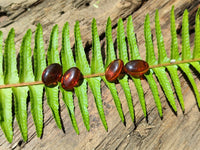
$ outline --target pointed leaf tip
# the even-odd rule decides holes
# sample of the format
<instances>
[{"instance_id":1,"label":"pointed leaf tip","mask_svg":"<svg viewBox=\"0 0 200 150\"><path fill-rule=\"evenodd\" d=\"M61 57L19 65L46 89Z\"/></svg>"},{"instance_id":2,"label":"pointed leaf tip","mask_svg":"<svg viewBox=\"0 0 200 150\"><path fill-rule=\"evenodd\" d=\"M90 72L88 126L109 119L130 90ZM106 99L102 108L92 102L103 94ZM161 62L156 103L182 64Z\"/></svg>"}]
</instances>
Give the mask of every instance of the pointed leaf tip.
<instances>
[{"instance_id":1,"label":"pointed leaf tip","mask_svg":"<svg viewBox=\"0 0 200 150\"><path fill-rule=\"evenodd\" d=\"M189 24L188 13L187 8L184 12L182 22L182 60L192 59L190 58L192 58L190 48L190 41L189 28Z\"/></svg>"}]
</instances>

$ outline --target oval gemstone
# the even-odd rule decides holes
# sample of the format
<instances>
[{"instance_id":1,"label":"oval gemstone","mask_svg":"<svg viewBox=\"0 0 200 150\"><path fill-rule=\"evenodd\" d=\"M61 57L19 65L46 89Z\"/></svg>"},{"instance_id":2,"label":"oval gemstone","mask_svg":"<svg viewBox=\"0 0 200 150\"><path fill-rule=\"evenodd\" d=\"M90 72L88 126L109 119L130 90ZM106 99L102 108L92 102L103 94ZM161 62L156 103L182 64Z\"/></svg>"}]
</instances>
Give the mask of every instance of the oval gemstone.
<instances>
[{"instance_id":1,"label":"oval gemstone","mask_svg":"<svg viewBox=\"0 0 200 150\"><path fill-rule=\"evenodd\" d=\"M80 70L76 67L73 67L71 68L65 72L61 79L61 84L63 88L63 89L68 90L73 90L73 88L78 86L82 83L83 79L83 76Z\"/></svg>"},{"instance_id":2,"label":"oval gemstone","mask_svg":"<svg viewBox=\"0 0 200 150\"><path fill-rule=\"evenodd\" d=\"M53 64L52 64L46 67L46 68L43 72L42 76L42 80L45 85L49 87L55 87L61 79L62 73L62 66L60 64L56 63L55 63Z\"/></svg>"},{"instance_id":3,"label":"oval gemstone","mask_svg":"<svg viewBox=\"0 0 200 150\"><path fill-rule=\"evenodd\" d=\"M106 78L109 82L113 82L116 81L117 78L121 78L124 74L123 73L124 64L122 60L121 59L117 59L113 61L112 61L107 68L105 72L105 76Z\"/></svg>"},{"instance_id":4,"label":"oval gemstone","mask_svg":"<svg viewBox=\"0 0 200 150\"><path fill-rule=\"evenodd\" d=\"M149 68L149 66L147 62L142 60L131 60L133 61L129 61L126 65L125 64L124 71L131 76L135 77L139 77L138 78L142 76L147 72L148 72Z\"/></svg>"}]
</instances>

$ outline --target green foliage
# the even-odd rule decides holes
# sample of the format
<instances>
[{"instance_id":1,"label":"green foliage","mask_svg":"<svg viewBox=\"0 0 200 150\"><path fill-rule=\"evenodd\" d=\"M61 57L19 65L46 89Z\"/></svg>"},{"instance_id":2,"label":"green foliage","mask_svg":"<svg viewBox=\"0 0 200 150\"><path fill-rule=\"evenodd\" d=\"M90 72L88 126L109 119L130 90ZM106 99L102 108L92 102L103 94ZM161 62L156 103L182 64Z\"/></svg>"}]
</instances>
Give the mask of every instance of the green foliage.
<instances>
[{"instance_id":1,"label":"green foliage","mask_svg":"<svg viewBox=\"0 0 200 150\"><path fill-rule=\"evenodd\" d=\"M26 82L30 82L34 81L34 77L32 69L32 61L31 56L32 58L31 49L31 38L32 34L30 28L25 35L23 39L20 51L20 66L19 77L20 83ZM19 123L20 129L21 132L24 140L26 141L27 139L27 135L28 131L27 126L27 103L26 103L28 95L28 90L29 90L28 86L24 87L21 87L14 90L17 90L16 93L21 93L19 92L25 91L19 95L18 99L16 99L15 104L15 113L18 114L16 117Z\"/></svg>"},{"instance_id":2,"label":"green foliage","mask_svg":"<svg viewBox=\"0 0 200 150\"><path fill-rule=\"evenodd\" d=\"M170 17L170 21L171 37L171 57L169 58L174 59L177 61L181 60L179 54L178 47L178 43L176 31L175 20L174 9L174 5L171 10Z\"/></svg>"},{"instance_id":3,"label":"green foliage","mask_svg":"<svg viewBox=\"0 0 200 150\"><path fill-rule=\"evenodd\" d=\"M47 102L52 111L52 113L55 119L57 125L61 130L62 126L59 113L59 99L58 86L52 88L46 87L45 88L47 100ZM58 47L58 27L59 26L55 25L52 30L50 38L49 49L48 47L47 55L48 65L52 64L53 63L58 63L60 64L59 54Z\"/></svg>"},{"instance_id":4,"label":"green foliage","mask_svg":"<svg viewBox=\"0 0 200 150\"><path fill-rule=\"evenodd\" d=\"M145 43L146 49L146 60L150 65L157 64L157 61L155 57L153 45L151 34L150 26L149 15L147 15L145 19L144 28ZM162 108L159 96L158 96L159 94L156 83L153 78L153 71L154 70L150 69L149 74L144 76L146 77L150 87L155 100L156 105L159 112L159 115L162 117L163 116L162 112Z\"/></svg>"},{"instance_id":5,"label":"green foliage","mask_svg":"<svg viewBox=\"0 0 200 150\"><path fill-rule=\"evenodd\" d=\"M126 43L125 39L124 28L122 19L119 19L118 23L117 32L117 39L119 58L126 64L128 61L128 56ZM125 94L129 109L130 114L133 122L134 120L134 111L133 104L132 100L131 93L128 83L128 75L126 75L121 79L119 79L119 82L122 87Z\"/></svg>"},{"instance_id":6,"label":"green foliage","mask_svg":"<svg viewBox=\"0 0 200 150\"><path fill-rule=\"evenodd\" d=\"M75 66L75 64L71 48L70 43L69 32L69 28L68 23L66 23L63 28L62 33L62 42L61 57L63 68L63 72L67 71L70 68ZM76 131L77 134L79 134L79 130L77 124L75 116L74 107L73 96L73 92L71 91L66 91L60 86L61 87L61 91L63 96L63 100L66 106L69 113L70 118L75 131Z\"/></svg>"},{"instance_id":7,"label":"green foliage","mask_svg":"<svg viewBox=\"0 0 200 150\"><path fill-rule=\"evenodd\" d=\"M107 54L105 67L106 65L106 69L107 67L112 61L116 59L116 57L113 44L112 39L112 30L111 21L109 17L107 21L106 32L106 50ZM111 83L106 80L105 77L102 77L103 80L107 86L110 90L111 93L114 100L114 102L120 117L122 122L124 122L125 121L124 116L121 105L120 99L119 99L117 91L114 83Z\"/></svg>"},{"instance_id":8,"label":"green foliage","mask_svg":"<svg viewBox=\"0 0 200 150\"><path fill-rule=\"evenodd\" d=\"M31 111L36 128L37 136L40 137L41 137L43 129L43 104L42 100L43 96L43 85L35 85L33 86L29 86L30 92ZM43 39L42 25L38 24L37 27L35 34L35 40L34 55L33 53L34 59L34 69L35 81L37 81L41 80L42 73L46 66L45 53Z\"/></svg>"},{"instance_id":9,"label":"green foliage","mask_svg":"<svg viewBox=\"0 0 200 150\"><path fill-rule=\"evenodd\" d=\"M9 89L1 89L0 92L0 105L1 119L0 124L3 131L8 141L11 143L13 138L12 120L12 92L11 88L7 88ZM1 70L3 70L3 64L2 49L3 35L1 31L0 34L0 66ZM0 72L0 80L1 84L4 84L4 77L3 72ZM7 45L7 40L6 39L6 43ZM6 45L5 45L6 48L8 46Z\"/></svg>"},{"instance_id":10,"label":"green foliage","mask_svg":"<svg viewBox=\"0 0 200 150\"><path fill-rule=\"evenodd\" d=\"M171 60L180 61L181 59L179 55L178 48L178 44L176 31L175 22L174 9L174 5L171 10L170 19L171 35L171 56L170 58ZM177 95L183 111L185 110L184 105L183 96L181 90L181 86L180 81L178 75L178 71L177 73L178 66L174 65L175 66L168 66L167 69L168 70L174 85L175 89Z\"/></svg>"},{"instance_id":11,"label":"green foliage","mask_svg":"<svg viewBox=\"0 0 200 150\"><path fill-rule=\"evenodd\" d=\"M170 83L167 77L165 72L165 68L163 67L158 67L160 68L155 68L153 69L158 79L161 86L162 86L163 90L165 93L166 97L167 97L170 104L175 112L177 111L177 110L174 98L172 89L171 88ZM156 10L155 21L156 39L157 39L158 57L158 64L166 63L169 62L169 57L168 59L166 51L165 49L163 37L161 31L161 29L159 21L159 17L158 10ZM168 70L170 70L169 68Z\"/></svg>"},{"instance_id":12,"label":"green foliage","mask_svg":"<svg viewBox=\"0 0 200 150\"><path fill-rule=\"evenodd\" d=\"M139 59L141 59L137 45L136 39L134 31L134 29L132 21L132 16L130 16L128 17L127 28L127 36L128 42L130 49L130 53L131 55L130 60ZM132 77L131 77L135 85L136 89L137 90L140 102L145 118L146 116L146 112L147 114L145 101L144 97L144 94L140 79Z\"/></svg>"},{"instance_id":13,"label":"green foliage","mask_svg":"<svg viewBox=\"0 0 200 150\"><path fill-rule=\"evenodd\" d=\"M164 63L168 63L169 61L169 57L168 59L166 51L165 49L163 37L161 31L160 23L159 22L159 17L158 10L156 10L155 18L155 22L156 36L157 41L158 53L158 64Z\"/></svg>"},{"instance_id":14,"label":"green foliage","mask_svg":"<svg viewBox=\"0 0 200 150\"><path fill-rule=\"evenodd\" d=\"M91 72L92 74L104 72L103 62L101 53L101 49L100 42L97 30L96 21L97 20L93 19L92 24L92 53L91 68ZM98 111L103 124L105 129L108 130L108 129L104 113L102 100L101 95L100 83L101 79L100 77L97 77L93 78L89 78L87 79L90 87L94 95L94 97L96 105Z\"/></svg>"},{"instance_id":15,"label":"green foliage","mask_svg":"<svg viewBox=\"0 0 200 150\"><path fill-rule=\"evenodd\" d=\"M84 74L82 75L90 74L91 70L89 67L89 65L85 55L84 49L82 43L80 31L79 24L79 22L76 22L74 29L75 41L75 50L76 64L79 69L80 67L80 71ZM84 79L83 83L78 87L75 88L75 91L76 95L78 98L79 105L83 119L85 125L87 130L89 131L90 130L89 119L88 105L87 88L87 81L88 80Z\"/></svg>"},{"instance_id":16,"label":"green foliage","mask_svg":"<svg viewBox=\"0 0 200 150\"><path fill-rule=\"evenodd\" d=\"M192 57L190 49L190 42L189 33L188 12L189 11L185 10L183 15L182 24L182 60L184 60L191 59ZM200 109L200 97L197 87L197 85L196 85L193 77L189 67L189 64L179 64L179 66L184 73L185 73L191 84L195 94L198 106ZM195 64L196 63L190 63L194 66ZM195 65L197 65L196 67L200 65L198 64Z\"/></svg>"},{"instance_id":17,"label":"green foliage","mask_svg":"<svg viewBox=\"0 0 200 150\"><path fill-rule=\"evenodd\" d=\"M199 15L200 11L200 10L199 8L196 14L195 21L195 34L194 43L193 58L200 58L200 22L199 17L200 13Z\"/></svg>"},{"instance_id":18,"label":"green foliage","mask_svg":"<svg viewBox=\"0 0 200 150\"><path fill-rule=\"evenodd\" d=\"M42 73L46 66L46 58L49 64L56 63L62 64L63 68L63 73L72 67L77 66L81 71L85 75L104 73L106 68L111 62L117 58L112 39L112 30L111 19L108 18L105 32L106 38L106 50L105 67L101 52L101 47L95 18L92 22L92 58L89 65L84 49L81 38L81 34L78 20L74 26L75 46L75 60L70 46L69 27L68 23L65 24L62 31L62 38L61 61L60 60L58 48L58 25L54 26L51 33L49 45L47 52L47 56L45 56L42 27L39 23L35 33L35 43L33 52L34 70L32 67L32 58L31 43L32 33L29 28L23 38L19 54L20 58L19 65L19 73L18 75L16 54L14 38L15 34L14 29L11 29L5 42L4 55L3 52L3 35L0 30L0 85L8 84L40 81ZM180 82L177 71L179 68L184 72L190 83L196 97L198 106L200 109L200 96L193 76L190 70L191 65L200 73L200 66L198 60L190 63L172 64L168 66L164 63L170 63L170 60L177 61L185 60L200 59L200 36L199 9L197 12L195 20L195 34L193 55L191 54L190 47L189 27L188 18L188 11L184 10L182 25L182 57L179 56L178 42L177 37L175 24L174 7L172 7L170 16L171 38L171 56L168 58L165 47L159 19L159 14L157 9L155 15L155 30L158 53L158 59L156 59L150 24L150 20L149 15L146 16L144 24L144 33L146 52L146 60L150 66L149 72L144 75L152 92L159 115L163 118L162 107L156 82L154 77L154 73L173 110L176 114L177 109L171 85L167 76L166 69L168 71L183 111L185 110L183 97ZM75 93L86 129L90 131L90 121L88 109L88 100L87 91L88 87L91 89L98 112L103 125L106 131L108 128L103 107L103 102L101 96L101 81L103 80L110 91L120 118L123 123L125 122L121 104L116 88L115 83L111 83L106 80L104 75L91 78L85 78L79 87L75 87L74 91L66 91L59 85L53 88L45 87L47 102L51 110L58 128L62 128L61 120L59 112L59 91L61 91L63 100L69 113L72 124L76 133L80 134L75 116L75 110L73 94ZM44 85L28 85L30 86L8 88L0 89L0 125L8 141L12 142L13 136L12 93L14 96L14 104L15 116L19 126L24 141L28 140L27 117L27 103L28 91L30 95L31 111L36 128L37 136L41 137L43 130L43 95ZM125 36L124 26L122 19L119 19L117 29L117 50L119 58L126 63L130 60L141 59L138 48L131 16L129 16L127 22L127 28ZM129 85L128 75L125 75L119 82L124 92L132 120L134 123L134 111L133 102ZM134 83L136 88L141 106L145 117L147 113L144 93L140 79L132 77L130 77ZM151 67L157 64L157 67ZM126 41L126 36L127 34L127 44ZM158 67L159 64L163 66Z\"/></svg>"}]
</instances>

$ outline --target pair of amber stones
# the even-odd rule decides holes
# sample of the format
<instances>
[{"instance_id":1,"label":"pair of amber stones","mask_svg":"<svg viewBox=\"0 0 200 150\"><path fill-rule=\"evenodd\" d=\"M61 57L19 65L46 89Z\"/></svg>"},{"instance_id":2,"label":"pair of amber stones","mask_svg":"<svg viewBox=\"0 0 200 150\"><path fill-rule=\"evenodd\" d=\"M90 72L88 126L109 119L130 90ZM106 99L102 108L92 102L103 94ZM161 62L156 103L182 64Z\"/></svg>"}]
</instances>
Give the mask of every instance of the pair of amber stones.
<instances>
[{"instance_id":1,"label":"pair of amber stones","mask_svg":"<svg viewBox=\"0 0 200 150\"><path fill-rule=\"evenodd\" d=\"M55 63L50 65L43 71L42 78L42 80L45 85L49 87L53 87L57 85L60 81L63 88L63 89L68 90L73 90L73 88L78 86L82 83L83 79L83 76L81 72L77 67L73 67L68 70L62 76L62 68L60 64ZM127 74L134 77L139 78L145 74L149 69L149 67L148 63L142 60L135 60L129 61L124 67L124 64L122 60L120 59L116 59L110 63L105 72L105 76L108 81L110 82L114 82L118 79L123 78L124 75Z\"/></svg>"},{"instance_id":2,"label":"pair of amber stones","mask_svg":"<svg viewBox=\"0 0 200 150\"><path fill-rule=\"evenodd\" d=\"M80 85L83 80L83 76L81 72L77 67L73 67L68 70L62 76L62 67L61 65L57 63L54 63L50 65L43 71L42 78L42 80L45 85L45 86L50 87L54 87L59 83L57 82L61 82L63 89L68 90L73 90L74 87Z\"/></svg>"},{"instance_id":3,"label":"pair of amber stones","mask_svg":"<svg viewBox=\"0 0 200 150\"><path fill-rule=\"evenodd\" d=\"M149 70L149 66L148 63L142 60L135 60L129 61L124 67L124 63L121 59L117 59L113 61L112 61L107 68L105 74L106 79L110 82L114 82L118 79L123 78L124 75L127 74L136 78L140 78Z\"/></svg>"}]
</instances>

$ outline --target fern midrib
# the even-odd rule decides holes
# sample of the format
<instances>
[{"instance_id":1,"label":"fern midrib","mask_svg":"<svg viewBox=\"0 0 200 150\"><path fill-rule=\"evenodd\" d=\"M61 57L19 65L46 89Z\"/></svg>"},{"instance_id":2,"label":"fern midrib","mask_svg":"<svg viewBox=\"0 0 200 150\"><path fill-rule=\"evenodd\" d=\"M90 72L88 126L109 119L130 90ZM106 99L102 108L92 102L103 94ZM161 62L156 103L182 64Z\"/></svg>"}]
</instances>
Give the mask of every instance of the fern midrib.
<instances>
[{"instance_id":1,"label":"fern midrib","mask_svg":"<svg viewBox=\"0 0 200 150\"><path fill-rule=\"evenodd\" d=\"M199 62L200 60L200 58L194 58L196 59L185 60L168 63L159 64L155 65L151 65L150 64L149 69L163 67L171 66L176 65L187 63L195 62ZM14 84L10 84L0 85L0 89L7 88L16 87L27 86L36 85L43 84L43 82L41 81L36 81L34 82L18 83ZM96 77L103 76L106 74L104 73L100 72L102 73L98 73L86 75L82 76L85 78L91 78Z\"/></svg>"}]
</instances>

